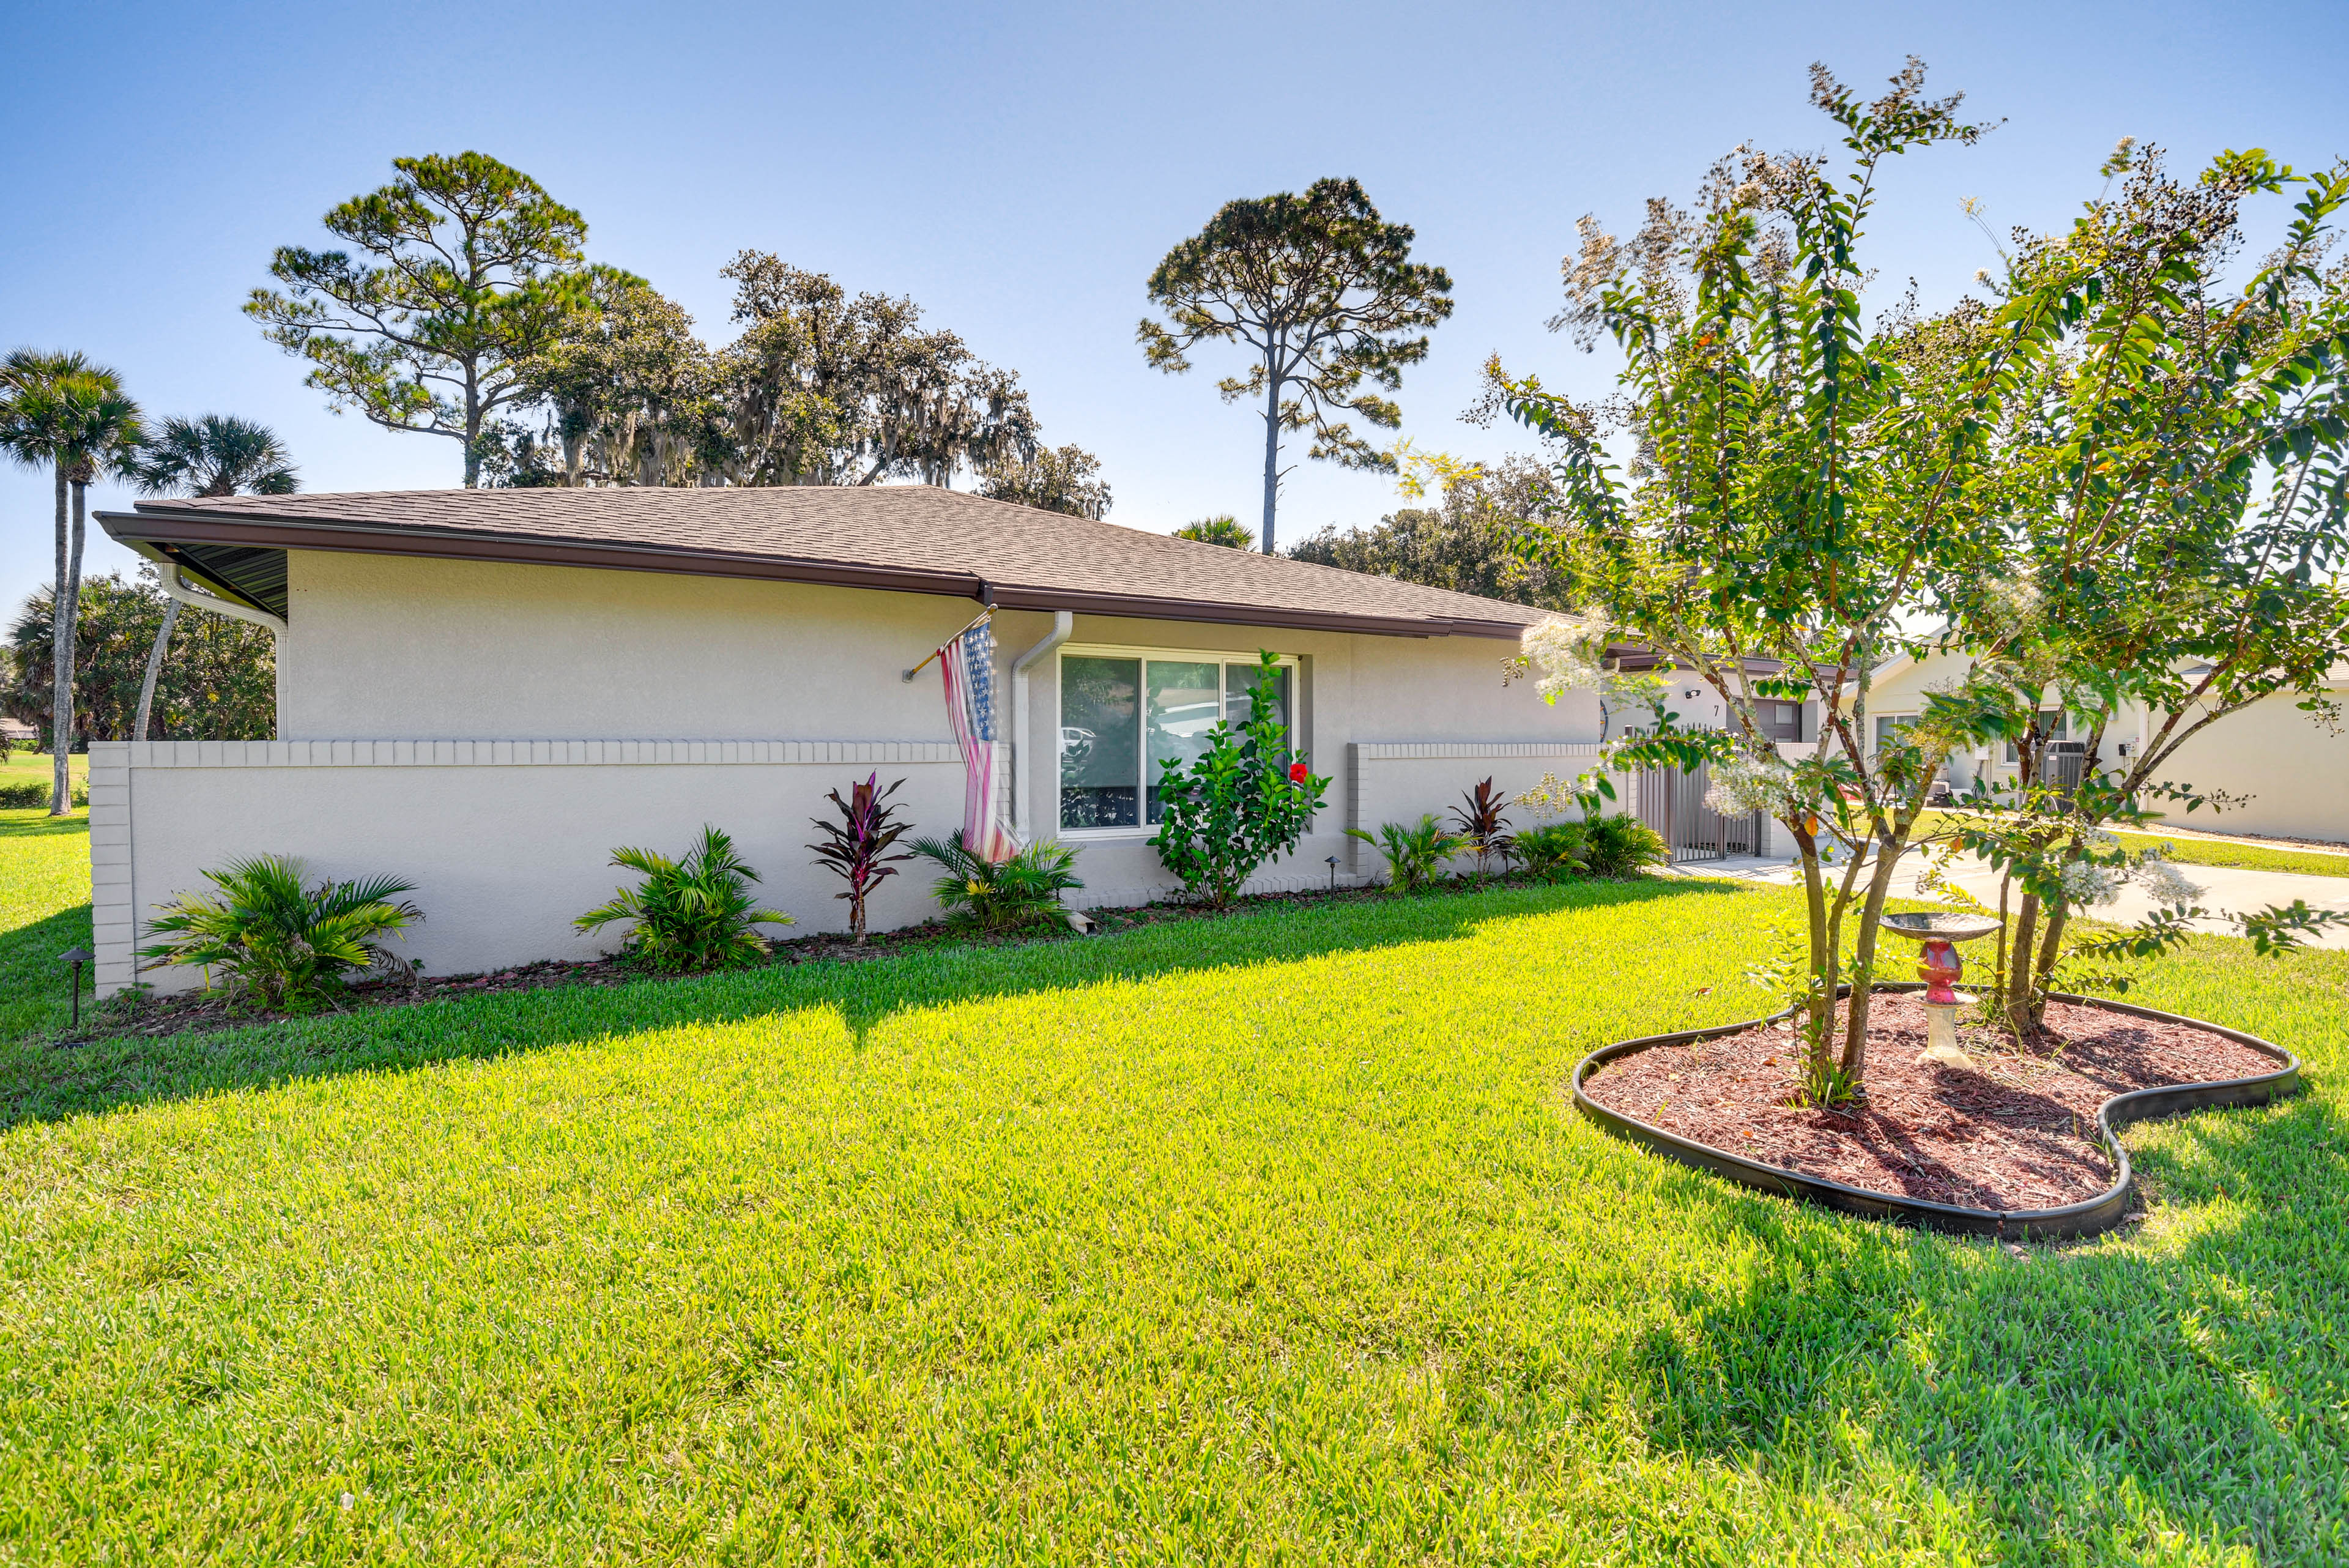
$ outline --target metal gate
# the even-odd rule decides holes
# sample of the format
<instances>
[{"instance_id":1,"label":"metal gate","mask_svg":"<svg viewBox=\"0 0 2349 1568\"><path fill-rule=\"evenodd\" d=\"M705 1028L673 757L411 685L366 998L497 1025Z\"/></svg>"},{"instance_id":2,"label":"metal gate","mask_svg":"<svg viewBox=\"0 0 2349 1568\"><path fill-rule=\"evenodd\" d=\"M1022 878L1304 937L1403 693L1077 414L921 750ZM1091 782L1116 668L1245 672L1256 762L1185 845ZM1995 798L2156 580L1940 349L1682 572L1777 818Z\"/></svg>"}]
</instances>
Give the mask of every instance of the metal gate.
<instances>
[{"instance_id":1,"label":"metal gate","mask_svg":"<svg viewBox=\"0 0 2349 1568\"><path fill-rule=\"evenodd\" d=\"M1673 863L1722 859L1735 856L1759 856L1764 843L1762 812L1725 816L1705 804L1710 786L1709 770L1702 766L1692 772L1664 768L1640 770L1635 776L1633 808L1640 818L1657 832L1671 849Z\"/></svg>"}]
</instances>

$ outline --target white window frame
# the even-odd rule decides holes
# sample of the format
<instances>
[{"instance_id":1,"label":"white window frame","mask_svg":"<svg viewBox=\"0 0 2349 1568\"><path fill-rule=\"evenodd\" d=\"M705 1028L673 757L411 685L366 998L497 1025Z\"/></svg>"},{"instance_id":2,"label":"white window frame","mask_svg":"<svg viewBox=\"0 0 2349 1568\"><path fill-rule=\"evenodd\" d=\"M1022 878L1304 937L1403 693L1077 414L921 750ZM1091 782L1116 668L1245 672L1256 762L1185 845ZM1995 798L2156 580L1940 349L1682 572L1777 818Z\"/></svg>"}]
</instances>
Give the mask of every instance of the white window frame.
<instances>
[{"instance_id":1,"label":"white window frame","mask_svg":"<svg viewBox=\"0 0 2349 1568\"><path fill-rule=\"evenodd\" d=\"M1157 826L1147 822L1147 791L1154 776L1148 757L1141 757L1137 807L1144 820L1133 827L1066 828L1061 823L1061 737L1065 726L1063 706L1067 687L1062 662L1071 658L1111 658L1177 662L1256 665L1260 659L1260 651L1130 645L1069 643L1056 650L1055 690L1050 756L1049 814L1054 836L1073 843L1144 842L1156 835ZM1290 713L1287 717L1291 741L1299 755L1305 754L1301 718L1306 705L1300 657L1278 653L1278 667L1288 672ZM1138 712L1137 729L1145 744L1149 732L1146 711ZM1145 670L1136 701L1146 710L1147 677ZM1231 693L1223 691L1220 700L1227 715Z\"/></svg>"}]
</instances>

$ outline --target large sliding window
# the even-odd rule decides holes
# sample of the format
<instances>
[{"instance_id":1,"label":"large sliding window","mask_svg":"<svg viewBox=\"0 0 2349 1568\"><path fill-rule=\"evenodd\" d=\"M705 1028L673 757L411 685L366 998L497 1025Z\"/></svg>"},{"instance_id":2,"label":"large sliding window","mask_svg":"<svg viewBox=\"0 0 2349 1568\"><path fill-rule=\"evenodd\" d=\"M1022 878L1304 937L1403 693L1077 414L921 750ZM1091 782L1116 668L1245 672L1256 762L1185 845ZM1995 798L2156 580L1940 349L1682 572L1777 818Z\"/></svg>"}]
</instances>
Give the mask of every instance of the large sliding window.
<instances>
[{"instance_id":1,"label":"large sliding window","mask_svg":"<svg viewBox=\"0 0 2349 1568\"><path fill-rule=\"evenodd\" d=\"M1155 784L1168 760L1185 765L1206 752L1209 734L1220 716L1237 727L1248 717L1248 686L1256 674L1256 662L1216 654L1064 653L1060 659L1060 827L1063 832L1133 828L1158 822L1161 813ZM1291 724L1293 670L1285 663L1274 679L1277 716Z\"/></svg>"}]
</instances>

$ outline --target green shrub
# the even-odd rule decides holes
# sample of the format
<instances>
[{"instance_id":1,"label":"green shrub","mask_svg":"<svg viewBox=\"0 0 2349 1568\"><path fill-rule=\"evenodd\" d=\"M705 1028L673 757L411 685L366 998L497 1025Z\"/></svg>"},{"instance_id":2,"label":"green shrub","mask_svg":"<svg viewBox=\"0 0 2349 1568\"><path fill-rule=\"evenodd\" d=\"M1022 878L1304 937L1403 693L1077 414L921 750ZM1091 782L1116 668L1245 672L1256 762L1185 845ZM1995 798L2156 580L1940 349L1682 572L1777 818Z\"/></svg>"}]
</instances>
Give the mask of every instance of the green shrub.
<instances>
[{"instance_id":1,"label":"green shrub","mask_svg":"<svg viewBox=\"0 0 2349 1568\"><path fill-rule=\"evenodd\" d=\"M1560 822L1536 826L1516 835L1515 854L1528 873L1543 880L1557 881L1586 871L1590 841L1584 823Z\"/></svg>"},{"instance_id":2,"label":"green shrub","mask_svg":"<svg viewBox=\"0 0 2349 1568\"><path fill-rule=\"evenodd\" d=\"M52 784L45 780L0 784L0 809L14 810L45 808L50 803ZM70 788L70 804L75 806L85 806L89 803L87 782L76 779Z\"/></svg>"},{"instance_id":3,"label":"green shrub","mask_svg":"<svg viewBox=\"0 0 2349 1568\"><path fill-rule=\"evenodd\" d=\"M1671 852L1660 835L1639 818L1626 815L1592 816L1581 825L1587 836L1586 869L1591 876L1619 878L1636 877L1651 866L1668 864Z\"/></svg>"},{"instance_id":4,"label":"green shrub","mask_svg":"<svg viewBox=\"0 0 2349 1568\"><path fill-rule=\"evenodd\" d=\"M140 950L140 956L169 963L222 970L239 996L269 1008L301 1011L333 1000L349 971L376 968L406 974L412 967L379 945L377 939L402 930L423 916L414 903L390 901L415 886L389 877L303 885L304 863L292 857L265 856L231 862L224 869L203 873L218 890L217 896L184 894L150 926L150 933L169 939Z\"/></svg>"},{"instance_id":5,"label":"green shrub","mask_svg":"<svg viewBox=\"0 0 2349 1568\"><path fill-rule=\"evenodd\" d=\"M967 849L963 833L958 829L947 839L924 838L914 841L914 852L938 864L945 872L933 886L934 896L949 912L957 912L988 932L1001 932L1066 920L1060 895L1085 885L1071 870L1078 850L1049 840L1031 845L1000 862L990 862Z\"/></svg>"},{"instance_id":6,"label":"green shrub","mask_svg":"<svg viewBox=\"0 0 2349 1568\"><path fill-rule=\"evenodd\" d=\"M755 926L793 924L791 915L758 907L750 887L759 880L758 874L737 857L730 836L706 825L698 844L679 862L644 849L624 847L615 850L611 863L643 873L645 880L638 888L618 888L613 900L575 919L576 928L591 932L616 921L634 921L621 950L634 961L660 973L697 972L741 966L766 955L770 946Z\"/></svg>"},{"instance_id":7,"label":"green shrub","mask_svg":"<svg viewBox=\"0 0 2349 1568\"><path fill-rule=\"evenodd\" d=\"M1162 815L1160 831L1150 841L1165 867L1181 879L1189 897L1216 908L1225 908L1258 867L1284 853L1292 853L1307 829L1330 782L1288 755L1288 728L1273 715L1279 661L1270 652L1261 652L1257 677L1249 691L1249 718L1237 732L1221 721L1208 732L1208 750L1186 769L1168 761L1157 787Z\"/></svg>"},{"instance_id":8,"label":"green shrub","mask_svg":"<svg viewBox=\"0 0 2349 1568\"><path fill-rule=\"evenodd\" d=\"M1445 862L1464 846L1463 839L1445 829L1433 813L1428 813L1411 827L1394 823L1383 824L1376 836L1357 828L1347 829L1348 835L1374 846L1388 861L1391 886L1399 892L1419 889L1440 877Z\"/></svg>"}]
</instances>

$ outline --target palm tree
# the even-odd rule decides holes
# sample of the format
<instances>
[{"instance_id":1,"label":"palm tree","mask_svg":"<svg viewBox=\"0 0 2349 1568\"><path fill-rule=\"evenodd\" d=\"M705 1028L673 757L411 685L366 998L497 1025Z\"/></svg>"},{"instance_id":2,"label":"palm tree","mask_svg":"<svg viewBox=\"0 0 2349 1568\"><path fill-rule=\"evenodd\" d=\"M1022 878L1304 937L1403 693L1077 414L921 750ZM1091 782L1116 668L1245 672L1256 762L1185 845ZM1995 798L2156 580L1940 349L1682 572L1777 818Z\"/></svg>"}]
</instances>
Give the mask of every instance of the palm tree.
<instances>
[{"instance_id":1,"label":"palm tree","mask_svg":"<svg viewBox=\"0 0 2349 1568\"><path fill-rule=\"evenodd\" d=\"M0 361L0 447L25 467L50 467L55 477L57 604L53 638L55 673L51 711L53 763L52 816L70 812L69 760L73 732L75 657L88 486L104 469L124 472L142 437L140 410L124 391L118 373L92 364L78 352L17 349Z\"/></svg>"},{"instance_id":2,"label":"palm tree","mask_svg":"<svg viewBox=\"0 0 2349 1568\"><path fill-rule=\"evenodd\" d=\"M129 473L144 493L217 497L236 494L291 494L298 490L298 475L282 441L269 427L233 416L207 414L192 420L174 416L164 421L158 434L143 445ZM131 738L148 740L152 702L163 659L181 605L178 597L171 597L147 662Z\"/></svg>"}]
</instances>

